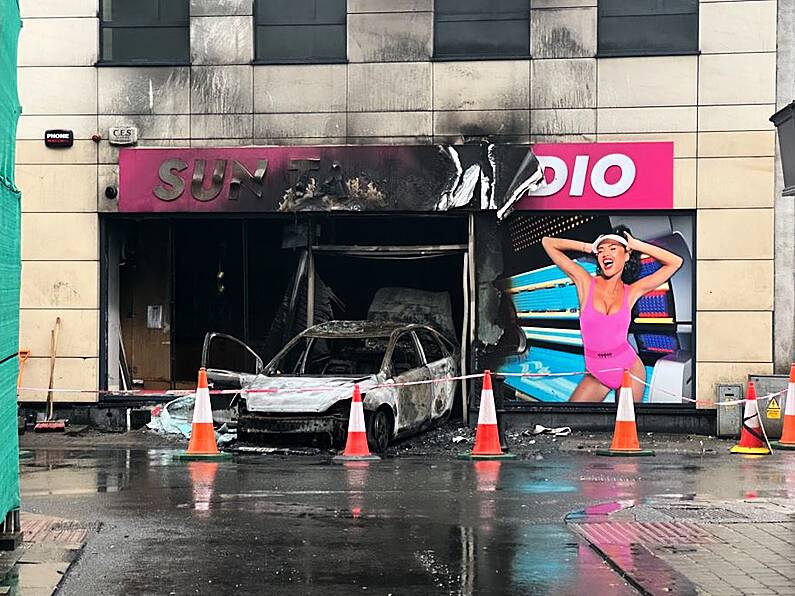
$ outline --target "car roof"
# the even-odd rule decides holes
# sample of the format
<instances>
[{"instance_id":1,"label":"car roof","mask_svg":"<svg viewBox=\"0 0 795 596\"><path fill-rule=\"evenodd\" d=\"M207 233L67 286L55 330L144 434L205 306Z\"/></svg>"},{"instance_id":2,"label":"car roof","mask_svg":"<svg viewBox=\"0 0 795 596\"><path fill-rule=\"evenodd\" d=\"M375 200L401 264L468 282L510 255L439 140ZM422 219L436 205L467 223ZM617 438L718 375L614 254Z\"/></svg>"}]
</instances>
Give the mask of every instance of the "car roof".
<instances>
[{"instance_id":1,"label":"car roof","mask_svg":"<svg viewBox=\"0 0 795 596\"><path fill-rule=\"evenodd\" d=\"M421 328L428 329L426 325L380 321L346 321L336 320L322 323L314 326L303 332L302 336L327 338L340 337L389 337L397 331Z\"/></svg>"}]
</instances>

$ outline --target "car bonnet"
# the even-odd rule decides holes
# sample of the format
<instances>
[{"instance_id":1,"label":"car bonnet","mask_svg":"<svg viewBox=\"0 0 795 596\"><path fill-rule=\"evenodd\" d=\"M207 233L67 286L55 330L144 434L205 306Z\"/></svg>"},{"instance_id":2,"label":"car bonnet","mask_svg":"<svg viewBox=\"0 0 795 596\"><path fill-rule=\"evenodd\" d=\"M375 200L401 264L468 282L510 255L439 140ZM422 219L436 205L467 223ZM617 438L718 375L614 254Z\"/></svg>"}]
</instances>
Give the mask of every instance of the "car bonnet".
<instances>
[{"instance_id":1,"label":"car bonnet","mask_svg":"<svg viewBox=\"0 0 795 596\"><path fill-rule=\"evenodd\" d=\"M275 376L259 376L252 379L250 383L246 383L246 388L264 390L263 392L247 393L246 398L246 408L252 412L283 413L323 413L338 401L351 398L354 386L358 382L363 393L375 385L375 377L358 378Z\"/></svg>"}]
</instances>

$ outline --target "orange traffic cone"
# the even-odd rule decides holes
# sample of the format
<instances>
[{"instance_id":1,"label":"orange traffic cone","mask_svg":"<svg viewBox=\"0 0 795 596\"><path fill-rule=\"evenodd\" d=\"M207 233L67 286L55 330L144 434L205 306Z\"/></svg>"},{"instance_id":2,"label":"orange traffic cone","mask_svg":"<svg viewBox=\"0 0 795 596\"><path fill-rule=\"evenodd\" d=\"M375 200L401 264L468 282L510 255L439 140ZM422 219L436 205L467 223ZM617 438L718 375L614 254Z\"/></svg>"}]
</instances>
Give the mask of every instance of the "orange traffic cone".
<instances>
[{"instance_id":1,"label":"orange traffic cone","mask_svg":"<svg viewBox=\"0 0 795 596\"><path fill-rule=\"evenodd\" d=\"M758 404L756 400L755 387L753 382L749 381L748 385L743 417L740 439L739 443L730 449L730 453L763 455L771 453L763 441L763 437L760 425Z\"/></svg>"},{"instance_id":2,"label":"orange traffic cone","mask_svg":"<svg viewBox=\"0 0 795 596\"><path fill-rule=\"evenodd\" d=\"M613 438L610 448L595 451L597 455L612 456L651 456L655 455L654 451L640 448L637 432L634 409L634 403L631 385L631 379L629 371L625 370L623 375L622 384L619 392L616 418Z\"/></svg>"},{"instance_id":3,"label":"orange traffic cone","mask_svg":"<svg viewBox=\"0 0 795 596\"><path fill-rule=\"evenodd\" d=\"M788 388L786 398L783 427L781 439L773 444L777 448L788 450L795 450L795 362L791 366Z\"/></svg>"},{"instance_id":4,"label":"orange traffic cone","mask_svg":"<svg viewBox=\"0 0 795 596\"><path fill-rule=\"evenodd\" d=\"M490 370L486 370L484 374L475 443L471 454L461 454L457 457L463 459L505 459L516 458L515 454L505 453L501 449Z\"/></svg>"},{"instance_id":5,"label":"orange traffic cone","mask_svg":"<svg viewBox=\"0 0 795 596\"><path fill-rule=\"evenodd\" d=\"M367 442L363 408L359 386L357 383L354 387L350 411L347 439L345 449L343 453L333 458L334 462L357 461L370 461L381 460L378 456L371 454Z\"/></svg>"},{"instance_id":6,"label":"orange traffic cone","mask_svg":"<svg viewBox=\"0 0 795 596\"><path fill-rule=\"evenodd\" d=\"M211 405L206 370L202 366L198 374L198 383L195 398L191 435L187 451L176 456L180 460L219 459L231 459L231 454L219 452L217 445L213 426Z\"/></svg>"}]
</instances>

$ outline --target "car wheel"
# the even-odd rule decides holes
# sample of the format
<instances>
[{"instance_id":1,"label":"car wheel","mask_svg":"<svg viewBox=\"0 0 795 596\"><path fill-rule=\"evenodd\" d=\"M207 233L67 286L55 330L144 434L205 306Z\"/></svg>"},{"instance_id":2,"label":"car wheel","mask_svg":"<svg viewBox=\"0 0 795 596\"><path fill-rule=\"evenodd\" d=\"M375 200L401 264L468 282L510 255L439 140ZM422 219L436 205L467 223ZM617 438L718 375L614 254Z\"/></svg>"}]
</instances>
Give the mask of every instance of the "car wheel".
<instances>
[{"instance_id":1,"label":"car wheel","mask_svg":"<svg viewBox=\"0 0 795 596\"><path fill-rule=\"evenodd\" d=\"M391 418L386 409L382 408L370 414L366 420L366 432L369 447L373 452L383 454L387 449L391 436Z\"/></svg>"}]
</instances>

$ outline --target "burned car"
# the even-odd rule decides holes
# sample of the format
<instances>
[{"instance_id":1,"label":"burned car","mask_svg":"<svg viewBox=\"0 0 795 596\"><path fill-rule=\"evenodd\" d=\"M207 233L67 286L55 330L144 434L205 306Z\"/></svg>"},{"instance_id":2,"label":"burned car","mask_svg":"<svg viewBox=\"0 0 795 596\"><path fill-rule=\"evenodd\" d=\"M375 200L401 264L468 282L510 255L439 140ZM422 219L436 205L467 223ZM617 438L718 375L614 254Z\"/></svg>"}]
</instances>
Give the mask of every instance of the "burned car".
<instances>
[{"instance_id":1,"label":"burned car","mask_svg":"<svg viewBox=\"0 0 795 596\"><path fill-rule=\"evenodd\" d=\"M237 386L255 391L242 393L239 405L238 434L240 441L281 438L310 439L325 438L338 447L344 445L354 384L359 384L362 396L368 442L373 451L383 452L391 440L427 429L446 419L451 413L457 382L449 379L459 373L455 347L445 336L427 325L365 321L330 321L309 328L295 337L259 372L251 375L209 368L207 377L219 386Z\"/></svg>"}]
</instances>

